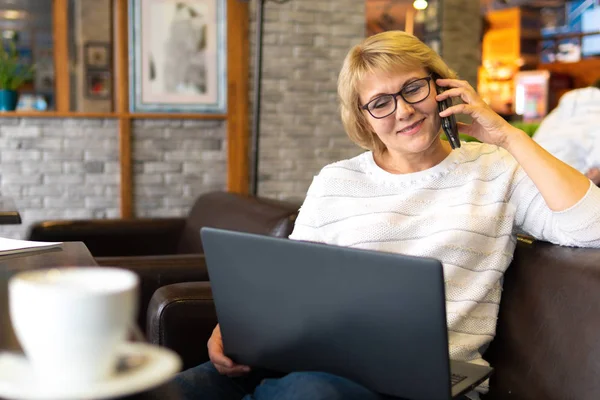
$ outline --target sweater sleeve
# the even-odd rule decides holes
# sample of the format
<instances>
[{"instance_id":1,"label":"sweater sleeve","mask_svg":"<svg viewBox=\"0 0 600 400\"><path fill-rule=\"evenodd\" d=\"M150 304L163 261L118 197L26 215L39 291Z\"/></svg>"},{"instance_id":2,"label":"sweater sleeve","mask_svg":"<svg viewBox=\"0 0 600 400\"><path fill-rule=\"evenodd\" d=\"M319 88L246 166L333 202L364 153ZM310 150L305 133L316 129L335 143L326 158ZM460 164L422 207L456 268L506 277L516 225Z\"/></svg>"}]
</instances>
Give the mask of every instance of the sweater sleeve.
<instances>
[{"instance_id":1,"label":"sweater sleeve","mask_svg":"<svg viewBox=\"0 0 600 400\"><path fill-rule=\"evenodd\" d=\"M292 232L289 237L289 239L324 243L325 241L320 230L317 222L321 213L319 206L319 197L315 195L319 192L321 184L319 176L315 176L307 192L307 195L301 207Z\"/></svg>"},{"instance_id":2,"label":"sweater sleeve","mask_svg":"<svg viewBox=\"0 0 600 400\"><path fill-rule=\"evenodd\" d=\"M533 182L516 162L512 159L515 164L513 185L509 198L509 202L516 207L515 224L517 229L538 239L561 245L579 247L589 247L600 248L600 189L591 182L588 190L582 199L568 209L558 212L551 210L546 204L541 194Z\"/></svg>"}]
</instances>

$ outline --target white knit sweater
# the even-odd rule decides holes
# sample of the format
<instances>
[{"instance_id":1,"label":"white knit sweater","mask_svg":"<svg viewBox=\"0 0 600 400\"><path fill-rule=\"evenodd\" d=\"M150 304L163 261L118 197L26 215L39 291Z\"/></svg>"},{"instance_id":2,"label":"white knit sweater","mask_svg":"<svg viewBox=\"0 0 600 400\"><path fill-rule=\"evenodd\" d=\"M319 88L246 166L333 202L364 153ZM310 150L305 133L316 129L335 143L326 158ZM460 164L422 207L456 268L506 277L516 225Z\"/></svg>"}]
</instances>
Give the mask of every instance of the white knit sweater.
<instances>
[{"instance_id":1,"label":"white knit sweater","mask_svg":"<svg viewBox=\"0 0 600 400\"><path fill-rule=\"evenodd\" d=\"M390 174L376 165L370 151L353 158L325 166L312 182L290 238L346 246L437 258L443 263L446 289L450 355L452 359L485 363L480 357L494 337L502 287L502 277L512 259L516 243L516 233L524 232L539 239L563 245L589 247L600 247L600 189L592 185L583 199L568 210L555 213L548 208L536 187L509 153L499 147L478 143L463 143L462 147L454 151L438 165L425 171L407 174Z\"/></svg>"}]
</instances>

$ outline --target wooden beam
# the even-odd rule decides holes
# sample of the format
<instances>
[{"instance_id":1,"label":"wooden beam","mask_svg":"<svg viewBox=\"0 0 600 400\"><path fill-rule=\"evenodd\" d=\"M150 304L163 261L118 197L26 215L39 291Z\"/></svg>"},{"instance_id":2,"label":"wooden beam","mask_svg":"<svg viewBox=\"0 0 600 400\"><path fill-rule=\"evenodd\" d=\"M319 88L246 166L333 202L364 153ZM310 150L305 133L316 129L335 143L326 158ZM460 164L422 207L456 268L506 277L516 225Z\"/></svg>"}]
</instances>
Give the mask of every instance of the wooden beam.
<instances>
[{"instance_id":1,"label":"wooden beam","mask_svg":"<svg viewBox=\"0 0 600 400\"><path fill-rule=\"evenodd\" d=\"M114 23L115 29L114 36L115 58L115 91L116 95L115 104L117 113L129 113L129 65L128 42L128 0L115 0L114 4L115 18Z\"/></svg>"},{"instance_id":2,"label":"wooden beam","mask_svg":"<svg viewBox=\"0 0 600 400\"><path fill-rule=\"evenodd\" d=\"M227 137L228 145L227 166L228 178L227 187L229 191L244 194L248 194L249 174L249 161L248 148L249 144L248 125L248 95L249 91L248 78L249 65L248 38L248 3L237 0L227 0L227 48L228 88Z\"/></svg>"},{"instance_id":3,"label":"wooden beam","mask_svg":"<svg viewBox=\"0 0 600 400\"><path fill-rule=\"evenodd\" d=\"M121 218L128 219L134 217L133 204L133 188L132 163L131 134L131 120L127 118L119 118L120 160L120 188L121 200L120 204L121 208Z\"/></svg>"},{"instance_id":4,"label":"wooden beam","mask_svg":"<svg viewBox=\"0 0 600 400\"><path fill-rule=\"evenodd\" d=\"M57 112L68 112L70 108L70 82L69 59L68 26L68 0L53 0L53 34L54 56L55 80L55 107Z\"/></svg>"},{"instance_id":5,"label":"wooden beam","mask_svg":"<svg viewBox=\"0 0 600 400\"><path fill-rule=\"evenodd\" d=\"M128 67L129 63L128 42L128 4L127 0L115 0L114 4L115 18L115 33L114 37L115 55L115 86L116 100L115 98L116 111L119 116L120 169L121 218L134 218L133 201L132 147L131 143L132 137L132 122L129 116L129 71Z\"/></svg>"}]
</instances>

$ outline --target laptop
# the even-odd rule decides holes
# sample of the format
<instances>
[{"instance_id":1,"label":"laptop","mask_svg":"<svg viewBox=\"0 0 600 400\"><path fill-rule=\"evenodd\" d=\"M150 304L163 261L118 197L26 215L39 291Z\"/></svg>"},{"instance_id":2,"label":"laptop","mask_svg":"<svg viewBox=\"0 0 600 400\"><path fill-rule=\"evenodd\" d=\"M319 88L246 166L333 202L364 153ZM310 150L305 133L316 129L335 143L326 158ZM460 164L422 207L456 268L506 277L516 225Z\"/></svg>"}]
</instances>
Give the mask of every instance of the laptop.
<instances>
[{"instance_id":1,"label":"laptop","mask_svg":"<svg viewBox=\"0 0 600 400\"><path fill-rule=\"evenodd\" d=\"M448 339L445 306L445 292L442 266L439 260L278 238L211 228L201 228L201 235L218 319L221 329L225 353L237 363L283 372L302 371L321 371L343 376L382 394L413 400L448 400L467 393L487 378L493 370L489 367L449 360Z\"/></svg>"}]
</instances>

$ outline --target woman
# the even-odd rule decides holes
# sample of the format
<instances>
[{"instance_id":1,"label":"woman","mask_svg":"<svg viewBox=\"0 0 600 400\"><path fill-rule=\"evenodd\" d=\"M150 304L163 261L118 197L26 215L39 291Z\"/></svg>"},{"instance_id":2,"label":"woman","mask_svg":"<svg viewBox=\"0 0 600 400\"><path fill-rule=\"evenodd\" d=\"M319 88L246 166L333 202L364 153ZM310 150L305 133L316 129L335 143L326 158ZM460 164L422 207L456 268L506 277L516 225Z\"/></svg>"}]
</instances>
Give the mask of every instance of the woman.
<instances>
[{"instance_id":1,"label":"woman","mask_svg":"<svg viewBox=\"0 0 600 400\"><path fill-rule=\"evenodd\" d=\"M436 258L443 262L446 286L450 354L452 359L483 363L482 354L494 337L503 275L512 258L518 232L563 245L600 247L600 191L582 174L550 155L523 132L513 127L490 109L467 82L459 81L438 55L413 36L402 32L385 32L368 38L349 51L339 77L338 88L343 123L350 138L368 151L354 158L328 165L314 178L290 238ZM250 367L236 365L224 355L218 325L208 343L211 362L181 374L177 379L191 398L256 399L378 399L382 397L348 380L324 373L295 373L271 379L262 371L250 371ZM471 125L460 124L460 130L484 143L463 143L459 149L452 150L448 142L440 138L440 117L465 113L474 119ZM438 113L437 101L456 97L465 102ZM436 85L448 89L437 96Z\"/></svg>"}]
</instances>

